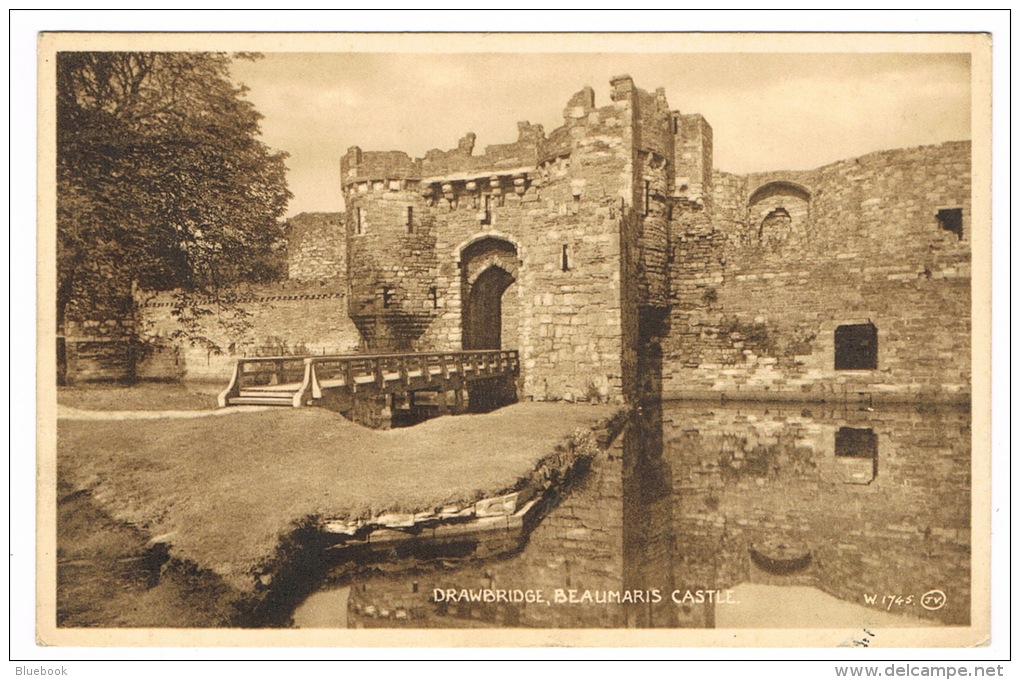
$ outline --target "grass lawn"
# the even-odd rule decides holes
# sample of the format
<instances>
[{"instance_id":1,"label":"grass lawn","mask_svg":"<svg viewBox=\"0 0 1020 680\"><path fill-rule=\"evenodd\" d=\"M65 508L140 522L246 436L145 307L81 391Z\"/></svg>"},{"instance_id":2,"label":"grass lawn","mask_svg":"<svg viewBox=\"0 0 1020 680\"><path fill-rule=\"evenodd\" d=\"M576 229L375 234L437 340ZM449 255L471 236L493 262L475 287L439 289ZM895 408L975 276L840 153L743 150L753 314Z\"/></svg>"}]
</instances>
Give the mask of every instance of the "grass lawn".
<instances>
[{"instance_id":1,"label":"grass lawn","mask_svg":"<svg viewBox=\"0 0 1020 680\"><path fill-rule=\"evenodd\" d=\"M252 587L251 570L272 556L281 537L307 517L368 517L385 510L422 511L447 503L477 499L512 489L568 436L612 415L619 407L523 402L489 414L450 416L431 420L414 427L384 431L368 430L324 409L283 409L210 418L189 418L153 421L58 421L58 475L65 488L90 491L97 504L114 519L127 522L153 537L171 533L172 554L213 570L242 591Z\"/></svg>"},{"instance_id":2,"label":"grass lawn","mask_svg":"<svg viewBox=\"0 0 1020 680\"><path fill-rule=\"evenodd\" d=\"M130 386L117 384L90 384L86 386L62 387L57 390L57 401L59 405L80 409L99 411L205 410L217 408L217 394L226 388L226 381L221 385L214 385L142 382Z\"/></svg>"}]
</instances>

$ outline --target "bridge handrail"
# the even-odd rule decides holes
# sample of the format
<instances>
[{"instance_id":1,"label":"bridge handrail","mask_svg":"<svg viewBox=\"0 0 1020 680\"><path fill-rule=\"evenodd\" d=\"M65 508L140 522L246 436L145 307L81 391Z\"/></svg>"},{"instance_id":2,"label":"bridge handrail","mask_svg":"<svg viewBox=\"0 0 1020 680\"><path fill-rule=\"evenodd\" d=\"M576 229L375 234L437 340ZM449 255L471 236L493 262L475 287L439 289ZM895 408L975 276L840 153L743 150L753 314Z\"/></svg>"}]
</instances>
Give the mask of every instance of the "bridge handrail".
<instances>
[{"instance_id":1,"label":"bridge handrail","mask_svg":"<svg viewBox=\"0 0 1020 680\"><path fill-rule=\"evenodd\" d=\"M368 360L404 357L439 356L485 354L508 354L517 355L519 350L487 349L470 350L431 351L421 352L402 352L367 354L354 353L329 355L315 355L300 357L282 357L286 358L301 358L317 363L330 360L355 359L363 359Z\"/></svg>"},{"instance_id":2,"label":"bridge handrail","mask_svg":"<svg viewBox=\"0 0 1020 680\"><path fill-rule=\"evenodd\" d=\"M305 395L314 382L314 369L312 364L305 358L304 365L304 373L302 382L299 388L294 394L292 398L292 407L301 407Z\"/></svg>"},{"instance_id":3,"label":"bridge handrail","mask_svg":"<svg viewBox=\"0 0 1020 680\"><path fill-rule=\"evenodd\" d=\"M285 378L285 364L300 364L302 368L302 376L308 372L304 365L306 356L289 356L259 357L244 357L236 360L229 386L218 397L218 402L222 406L226 406L226 401L232 396L237 396L243 388L250 386L245 380L246 376L271 374L275 376L278 384L283 384L287 382ZM270 371L246 371L247 366L270 365L274 368Z\"/></svg>"},{"instance_id":4,"label":"bridge handrail","mask_svg":"<svg viewBox=\"0 0 1020 680\"><path fill-rule=\"evenodd\" d=\"M369 354L298 355L238 358L229 385L218 397L220 407L228 405L230 397L238 396L243 388L251 386L246 384L245 376L270 374L276 377L276 384L287 384L285 363L302 363L302 378L292 397L292 405L300 406L309 388L314 399L323 397L321 380L326 379L319 375L320 366L334 364L336 369L343 374L344 384L356 392L358 385L356 378L371 378L371 382L382 389L386 387L388 373L397 373L399 380L410 385L412 371L419 372L427 383L433 379L431 368L439 368L441 378L448 378L452 371L463 377L467 366L473 376L498 374L519 370L519 354L517 350L478 349L422 352L400 352ZM245 371L247 366L273 365L272 371Z\"/></svg>"},{"instance_id":5,"label":"bridge handrail","mask_svg":"<svg viewBox=\"0 0 1020 680\"><path fill-rule=\"evenodd\" d=\"M239 385L241 369L240 362L235 364L230 381L226 389L221 392L217 397L217 403L220 408L224 408L228 406L230 397L238 396L239 392Z\"/></svg>"},{"instance_id":6,"label":"bridge handrail","mask_svg":"<svg viewBox=\"0 0 1020 680\"><path fill-rule=\"evenodd\" d=\"M311 383L313 398L321 398L322 392L321 380L329 379L328 369L334 369L336 374L342 374L344 384L357 391L356 378L372 378L371 382L382 388L386 383L386 372L397 373L400 379L406 383L410 381L412 371L420 371L426 381L432 381L430 368L438 367L443 378L448 378L454 364L458 375L463 375L465 365L471 366L473 375L479 375L483 369L486 374L501 373L519 368L518 350L459 350L449 351L406 353L328 355L311 356L304 359L312 371ZM319 374L327 370L327 377Z\"/></svg>"}]
</instances>

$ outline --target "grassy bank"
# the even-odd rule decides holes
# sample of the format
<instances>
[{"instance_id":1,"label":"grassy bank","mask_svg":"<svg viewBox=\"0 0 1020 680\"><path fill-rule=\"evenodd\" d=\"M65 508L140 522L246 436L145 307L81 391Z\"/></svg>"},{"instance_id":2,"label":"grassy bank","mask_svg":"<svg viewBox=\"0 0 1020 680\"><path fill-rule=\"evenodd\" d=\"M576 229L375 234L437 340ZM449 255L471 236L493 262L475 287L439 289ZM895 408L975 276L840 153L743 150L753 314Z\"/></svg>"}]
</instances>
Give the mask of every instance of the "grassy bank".
<instances>
[{"instance_id":1,"label":"grassy bank","mask_svg":"<svg viewBox=\"0 0 1020 680\"><path fill-rule=\"evenodd\" d=\"M615 407L524 402L489 414L438 418L412 428L384 431L365 429L322 409L284 409L219 417L152 421L60 421L58 427L58 473L62 486L72 492L87 490L96 504L112 518L136 527L150 537L168 535L172 556L212 571L243 592L253 586L252 570L272 557L281 538L307 517L367 517L385 510L420 511L459 501L471 500L513 489L555 446L581 427L586 429L615 412Z\"/></svg>"},{"instance_id":2,"label":"grassy bank","mask_svg":"<svg viewBox=\"0 0 1020 680\"><path fill-rule=\"evenodd\" d=\"M232 604L237 596L220 579L181 563L168 563L164 568L148 544L148 536L138 529L109 517L86 492L71 492L65 487L58 489L57 552L57 625L64 627L215 627L231 623L237 613Z\"/></svg>"},{"instance_id":3,"label":"grassy bank","mask_svg":"<svg viewBox=\"0 0 1020 680\"><path fill-rule=\"evenodd\" d=\"M140 383L129 386L117 384L90 384L86 386L64 387L57 389L57 401L59 405L79 409L98 411L167 411L204 410L217 408L217 393L225 388L226 382L222 385L213 385L165 383Z\"/></svg>"}]
</instances>

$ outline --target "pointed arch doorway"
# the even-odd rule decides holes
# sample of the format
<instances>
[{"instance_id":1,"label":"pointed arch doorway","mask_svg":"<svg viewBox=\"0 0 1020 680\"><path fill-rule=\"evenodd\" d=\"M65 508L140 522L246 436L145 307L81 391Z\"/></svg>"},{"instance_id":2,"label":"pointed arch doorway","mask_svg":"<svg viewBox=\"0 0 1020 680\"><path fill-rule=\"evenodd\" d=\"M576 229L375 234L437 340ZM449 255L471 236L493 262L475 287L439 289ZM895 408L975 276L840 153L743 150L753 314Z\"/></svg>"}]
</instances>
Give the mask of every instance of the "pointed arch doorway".
<instances>
[{"instance_id":1,"label":"pointed arch doorway","mask_svg":"<svg viewBox=\"0 0 1020 680\"><path fill-rule=\"evenodd\" d=\"M510 349L516 346L518 321L517 302L513 287L517 277L519 267L516 247L508 241L497 237L485 237L466 246L461 253L461 263L463 292L462 325L462 349Z\"/></svg>"},{"instance_id":2,"label":"pointed arch doorway","mask_svg":"<svg viewBox=\"0 0 1020 680\"><path fill-rule=\"evenodd\" d=\"M472 284L468 296L467 309L465 310L464 349L502 349L503 308L502 299L505 292L514 282L514 277L499 266L493 265L483 271Z\"/></svg>"}]
</instances>

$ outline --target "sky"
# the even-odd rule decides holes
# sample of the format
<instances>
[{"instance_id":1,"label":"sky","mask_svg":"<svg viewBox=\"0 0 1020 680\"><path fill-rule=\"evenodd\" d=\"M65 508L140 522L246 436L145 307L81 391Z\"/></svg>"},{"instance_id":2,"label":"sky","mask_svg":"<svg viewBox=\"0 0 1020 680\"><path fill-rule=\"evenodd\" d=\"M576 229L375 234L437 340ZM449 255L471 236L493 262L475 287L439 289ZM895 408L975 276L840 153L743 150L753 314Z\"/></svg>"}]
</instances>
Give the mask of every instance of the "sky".
<instances>
[{"instance_id":1,"label":"sky","mask_svg":"<svg viewBox=\"0 0 1020 680\"><path fill-rule=\"evenodd\" d=\"M645 91L664 86L671 108L704 115L713 128L715 167L730 172L808 169L875 151L971 138L971 84L969 55L920 53L521 53L268 53L258 62L238 61L233 76L250 89L248 96L262 114L263 139L273 148L289 152L290 215L308 211L338 211L343 206L339 183L339 160L348 147L356 145L365 150L402 150L418 158L431 148L452 149L466 132L477 133L476 155L487 145L516 141L518 120L542 124L547 134L563 123L562 112L570 96L587 84L595 89L597 106L608 105L609 80L626 72Z\"/></svg>"}]
</instances>

